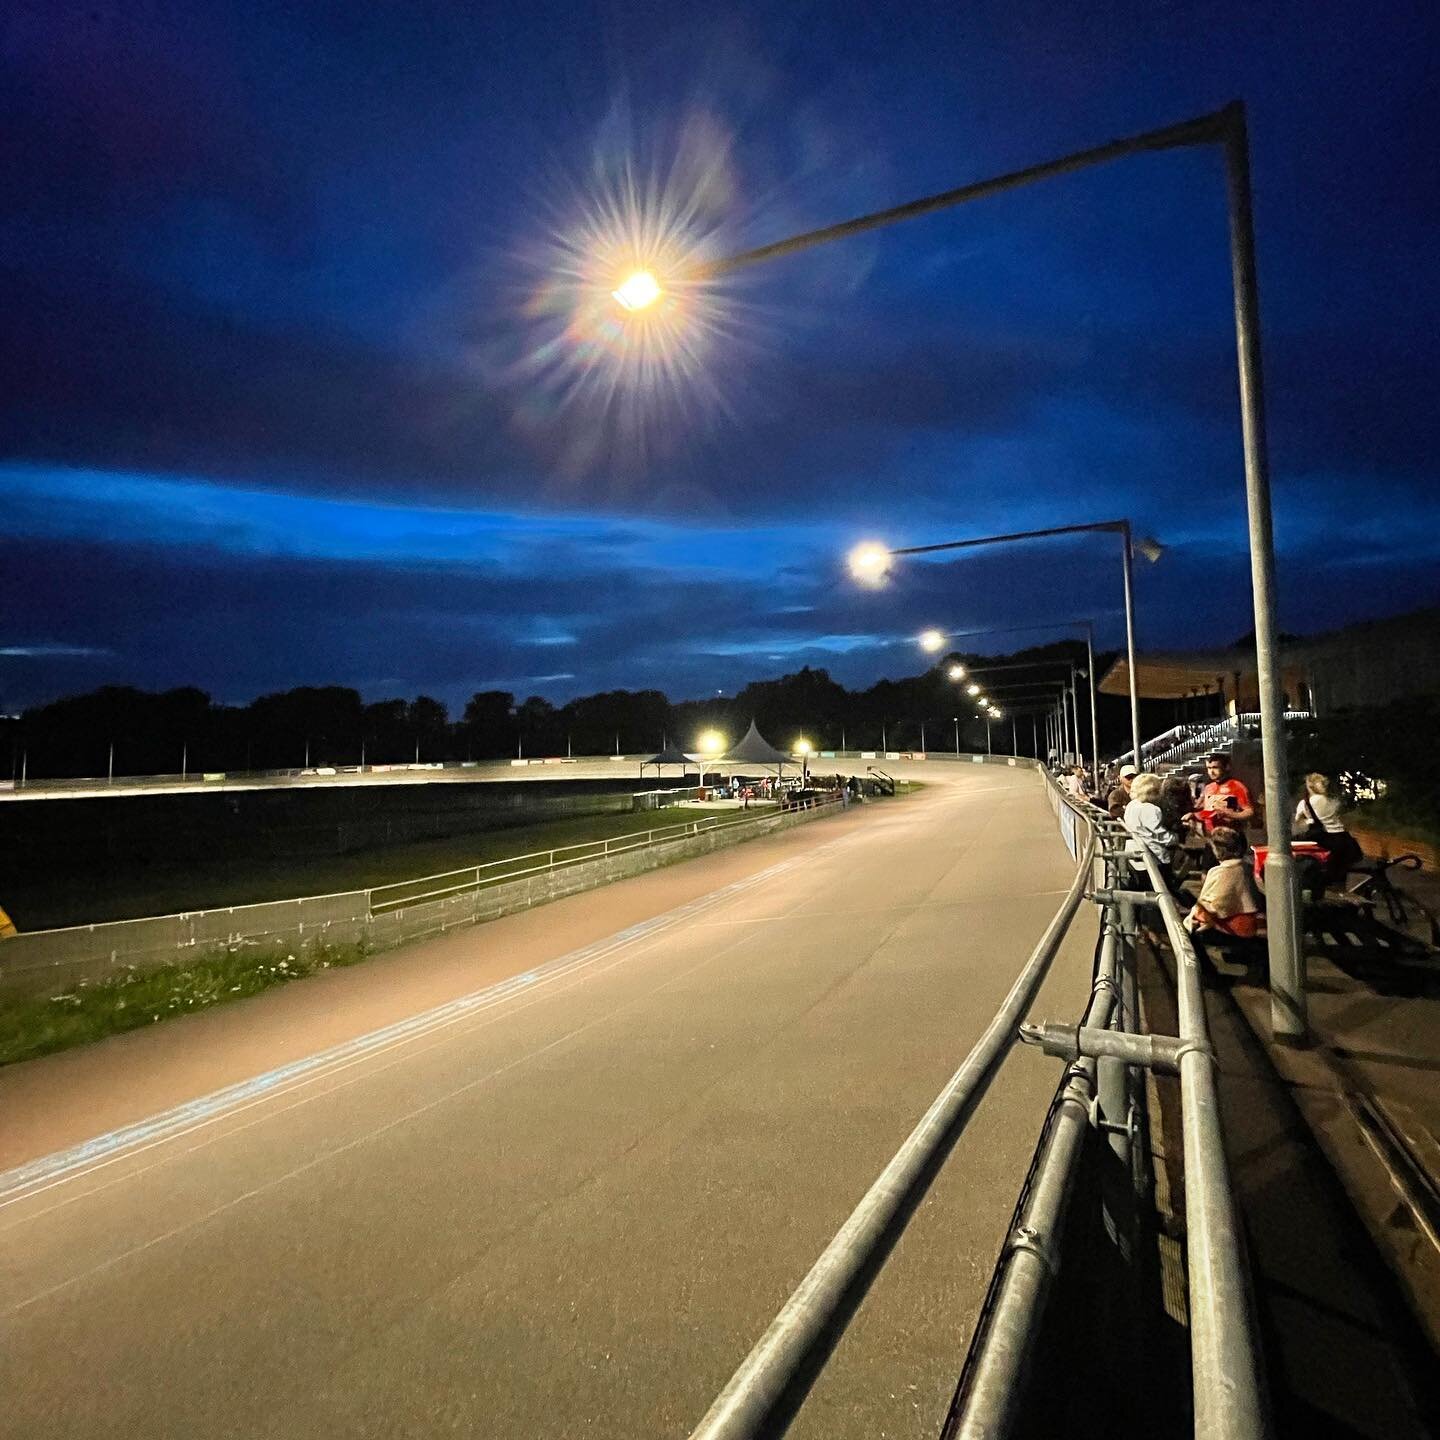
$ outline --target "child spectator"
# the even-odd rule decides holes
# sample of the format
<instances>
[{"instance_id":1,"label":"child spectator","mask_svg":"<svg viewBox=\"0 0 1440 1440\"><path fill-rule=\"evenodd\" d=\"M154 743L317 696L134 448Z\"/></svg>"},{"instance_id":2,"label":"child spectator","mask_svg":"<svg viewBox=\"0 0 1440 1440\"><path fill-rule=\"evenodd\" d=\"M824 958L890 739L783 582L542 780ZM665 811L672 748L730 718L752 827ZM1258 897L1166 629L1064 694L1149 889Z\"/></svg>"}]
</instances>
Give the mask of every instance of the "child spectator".
<instances>
[{"instance_id":1,"label":"child spectator","mask_svg":"<svg viewBox=\"0 0 1440 1440\"><path fill-rule=\"evenodd\" d=\"M1192 932L1214 931L1238 938L1255 938L1259 929L1259 905L1245 860L1246 841L1239 831L1227 826L1219 826L1212 833L1210 843L1218 862L1207 871L1199 897L1183 924Z\"/></svg>"}]
</instances>

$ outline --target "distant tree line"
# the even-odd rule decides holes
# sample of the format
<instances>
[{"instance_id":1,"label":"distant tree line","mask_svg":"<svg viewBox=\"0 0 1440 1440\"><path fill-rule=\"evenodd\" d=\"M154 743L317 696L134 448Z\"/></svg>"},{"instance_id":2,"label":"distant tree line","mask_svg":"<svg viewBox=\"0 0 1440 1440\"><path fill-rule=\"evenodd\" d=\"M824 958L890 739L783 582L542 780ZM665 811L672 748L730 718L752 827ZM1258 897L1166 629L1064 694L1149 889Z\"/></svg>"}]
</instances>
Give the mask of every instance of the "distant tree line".
<instances>
[{"instance_id":1,"label":"distant tree line","mask_svg":"<svg viewBox=\"0 0 1440 1440\"><path fill-rule=\"evenodd\" d=\"M945 670L957 656L951 656L913 678L880 681L863 691L849 691L822 669L805 668L777 679L753 682L733 697L671 702L660 690L612 691L577 698L559 707L535 694L519 702L507 691L477 691L455 718L441 701L426 695L365 703L356 690L341 686L303 687L259 697L246 706L217 705L203 690L187 687L156 694L117 685L41 706L0 721L0 764L34 779L105 775L113 762L115 775L215 772L384 763L426 762L657 751L666 745L693 750L700 732L712 728L737 741L753 718L770 741L787 748L802 736L818 749L919 748L923 738L931 749L952 748L958 715L962 748L985 748L985 728ZM997 659L1077 659L1074 647L1060 644ZM997 749L1009 749L1009 720L997 724ZM1023 720L1021 752L1030 752L1030 725ZM1116 709L1123 723L1123 703L1103 698ZM1102 738L1110 726L1102 715Z\"/></svg>"}]
</instances>

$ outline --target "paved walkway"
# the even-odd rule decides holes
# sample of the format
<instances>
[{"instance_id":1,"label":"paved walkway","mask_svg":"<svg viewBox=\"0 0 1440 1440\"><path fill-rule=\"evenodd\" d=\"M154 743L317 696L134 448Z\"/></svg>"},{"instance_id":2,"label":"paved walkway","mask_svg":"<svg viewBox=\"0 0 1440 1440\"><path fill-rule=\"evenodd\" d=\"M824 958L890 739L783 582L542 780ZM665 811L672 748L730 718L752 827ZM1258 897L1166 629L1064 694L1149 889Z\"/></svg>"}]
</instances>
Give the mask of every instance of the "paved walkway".
<instances>
[{"instance_id":1,"label":"paved walkway","mask_svg":"<svg viewBox=\"0 0 1440 1440\"><path fill-rule=\"evenodd\" d=\"M17 1435L74 1436L669 1436L686 1433L979 1034L1074 874L1036 780L1028 773L979 766L936 777L918 798L873 806L212 1012L0 1073L8 1165L99 1136L101 1144L0 1207L8 1424ZM1024 1049L1011 1055L791 1432L830 1437L936 1433L1058 1070ZM1088 990L1093 935L1078 924L1035 1004L1037 1014L1076 1015ZM101 1134L227 1084L267 1076L221 1105L112 1154ZM325 1063L275 1074L329 1046Z\"/></svg>"},{"instance_id":2,"label":"paved walkway","mask_svg":"<svg viewBox=\"0 0 1440 1440\"><path fill-rule=\"evenodd\" d=\"M1330 904L1312 918L1307 937L1307 992L1313 1043L1301 1049L1271 1044L1269 1006L1264 974L1220 959L1216 967L1233 978L1232 994L1395 1273L1432 1344L1440 1351L1440 955L1428 947L1429 924L1415 924L1408 936L1341 904ZM1424 871L1400 881L1433 909L1440 905L1440 879Z\"/></svg>"}]
</instances>

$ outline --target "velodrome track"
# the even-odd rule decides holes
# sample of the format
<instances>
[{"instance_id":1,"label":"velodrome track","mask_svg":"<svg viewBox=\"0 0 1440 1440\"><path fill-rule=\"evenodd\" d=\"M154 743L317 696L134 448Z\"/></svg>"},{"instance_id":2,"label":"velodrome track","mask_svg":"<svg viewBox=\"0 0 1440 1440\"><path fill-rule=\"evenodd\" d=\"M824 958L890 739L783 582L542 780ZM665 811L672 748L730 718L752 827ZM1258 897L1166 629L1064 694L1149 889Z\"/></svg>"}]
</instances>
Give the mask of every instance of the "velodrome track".
<instances>
[{"instance_id":1,"label":"velodrome track","mask_svg":"<svg viewBox=\"0 0 1440 1440\"><path fill-rule=\"evenodd\" d=\"M524 762L486 761L464 766L431 767L399 765L368 769L363 773L318 770L270 775L239 775L208 781L198 774L182 781L178 776L118 777L112 784L102 779L50 781L32 780L20 789L0 783L0 803L167 794L194 794L233 791L463 783L485 781L626 780L640 789L656 783L657 771L653 766L640 770L648 755L532 759ZM856 758L856 752L846 752L846 759L814 757L810 765L816 774L863 773L872 764L892 774L909 773L923 779L924 761ZM705 761L706 773L755 772L753 765ZM667 783L674 783L681 772L673 764L662 771ZM942 753L935 763L948 764L952 758ZM691 767L692 780L699 767Z\"/></svg>"},{"instance_id":2,"label":"velodrome track","mask_svg":"<svg viewBox=\"0 0 1440 1440\"><path fill-rule=\"evenodd\" d=\"M869 806L184 1020L0 1073L0 1106L8 1116L0 1205L7 1433L30 1436L685 1436L987 1023L1075 874L1035 775L1006 767L891 763L929 782L916 797ZM1011 1054L790 1432L812 1438L936 1433L1059 1068L1028 1048ZM1035 1004L1034 1014L1073 1020L1087 995L1094 929L1081 914Z\"/></svg>"}]
</instances>

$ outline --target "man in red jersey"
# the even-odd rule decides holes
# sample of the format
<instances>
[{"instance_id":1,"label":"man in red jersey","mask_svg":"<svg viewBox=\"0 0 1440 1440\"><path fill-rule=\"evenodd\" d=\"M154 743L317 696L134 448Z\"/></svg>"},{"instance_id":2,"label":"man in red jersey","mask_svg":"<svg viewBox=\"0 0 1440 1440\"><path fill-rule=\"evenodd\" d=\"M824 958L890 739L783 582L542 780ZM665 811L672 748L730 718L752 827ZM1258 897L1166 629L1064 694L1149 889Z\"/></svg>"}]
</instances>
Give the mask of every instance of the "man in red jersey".
<instances>
[{"instance_id":1,"label":"man in red jersey","mask_svg":"<svg viewBox=\"0 0 1440 1440\"><path fill-rule=\"evenodd\" d=\"M1209 755L1206 761L1207 782L1202 789L1197 807L1193 814L1208 836L1219 825L1232 827L1243 832L1246 824L1255 815L1254 807L1247 786L1231 774L1229 755L1221 753Z\"/></svg>"}]
</instances>

